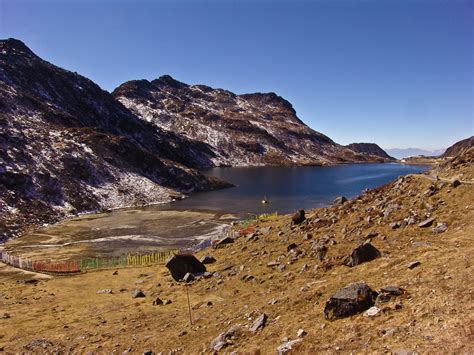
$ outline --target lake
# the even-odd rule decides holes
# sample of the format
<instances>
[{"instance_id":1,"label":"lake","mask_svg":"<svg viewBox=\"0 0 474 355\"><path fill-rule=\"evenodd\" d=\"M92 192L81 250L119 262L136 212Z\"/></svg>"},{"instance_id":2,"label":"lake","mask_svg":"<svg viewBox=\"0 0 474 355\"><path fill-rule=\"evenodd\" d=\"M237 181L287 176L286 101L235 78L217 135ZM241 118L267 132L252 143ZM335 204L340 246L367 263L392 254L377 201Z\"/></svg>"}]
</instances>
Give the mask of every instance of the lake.
<instances>
[{"instance_id":1,"label":"lake","mask_svg":"<svg viewBox=\"0 0 474 355\"><path fill-rule=\"evenodd\" d=\"M217 191L197 193L186 199L167 204L137 208L120 209L107 213L84 215L43 228L14 240L9 241L5 246L8 251L33 259L50 259L55 260L74 259L78 256L112 256L131 253L186 247L204 239L215 238L221 235L230 221L252 214L273 213L289 213L301 208L307 209L326 206L336 197L342 195L350 198L360 194L366 188L373 188L389 182L400 176L425 171L429 167L394 164L352 164L329 167L263 167L241 168L216 168L204 171L205 174L211 175L233 183L235 187ZM269 204L260 203L265 196Z\"/></svg>"},{"instance_id":2,"label":"lake","mask_svg":"<svg viewBox=\"0 0 474 355\"><path fill-rule=\"evenodd\" d=\"M259 214L276 212L281 213L289 213L301 208L306 209L325 206L332 202L336 197L342 195L349 198L359 195L366 188L374 188L387 183L395 179L399 176L427 171L428 166L417 166L392 163L384 164L355 164L326 167L256 167L234 168L214 168L202 172L230 182L237 186L228 189L194 194L189 198L171 204L164 208L183 209L195 209L236 213L240 214L251 213ZM266 197L268 204L262 204L261 200Z\"/></svg>"}]
</instances>

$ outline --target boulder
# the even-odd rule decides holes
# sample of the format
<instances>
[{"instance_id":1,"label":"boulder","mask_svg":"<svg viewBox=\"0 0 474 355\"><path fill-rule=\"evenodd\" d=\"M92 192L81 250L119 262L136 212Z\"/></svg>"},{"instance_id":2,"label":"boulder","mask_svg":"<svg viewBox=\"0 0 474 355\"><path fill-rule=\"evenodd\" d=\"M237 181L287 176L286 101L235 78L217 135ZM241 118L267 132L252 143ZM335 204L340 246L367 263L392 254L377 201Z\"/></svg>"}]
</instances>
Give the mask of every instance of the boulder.
<instances>
[{"instance_id":1,"label":"boulder","mask_svg":"<svg viewBox=\"0 0 474 355\"><path fill-rule=\"evenodd\" d=\"M346 257L344 264L347 266L352 267L360 264L366 262L373 260L377 258L381 255L379 250L369 243L364 243L358 247L353 250L350 256Z\"/></svg>"},{"instance_id":2,"label":"boulder","mask_svg":"<svg viewBox=\"0 0 474 355\"><path fill-rule=\"evenodd\" d=\"M265 313L263 313L254 321L249 330L253 333L255 333L257 330L262 329L264 328L266 324L267 316Z\"/></svg>"},{"instance_id":3,"label":"boulder","mask_svg":"<svg viewBox=\"0 0 474 355\"><path fill-rule=\"evenodd\" d=\"M301 223L306 219L305 214L305 213L304 209L299 209L292 217L292 223L296 225Z\"/></svg>"},{"instance_id":4,"label":"boulder","mask_svg":"<svg viewBox=\"0 0 474 355\"><path fill-rule=\"evenodd\" d=\"M347 203L347 198L344 196L339 196L333 201L333 205L341 205L345 203L346 201Z\"/></svg>"},{"instance_id":5,"label":"boulder","mask_svg":"<svg viewBox=\"0 0 474 355\"><path fill-rule=\"evenodd\" d=\"M451 182L451 186L454 188L459 187L457 186L461 185L461 182L457 179L456 179Z\"/></svg>"},{"instance_id":6,"label":"boulder","mask_svg":"<svg viewBox=\"0 0 474 355\"><path fill-rule=\"evenodd\" d=\"M324 313L325 318L329 320L334 320L350 316L364 311L372 307L377 296L377 292L373 290L364 282L359 282L357 283L352 283L336 292L325 304Z\"/></svg>"},{"instance_id":7,"label":"boulder","mask_svg":"<svg viewBox=\"0 0 474 355\"><path fill-rule=\"evenodd\" d=\"M213 256L209 255L206 255L204 256L200 259L200 262L203 264L211 264L217 261L216 260Z\"/></svg>"},{"instance_id":8,"label":"boulder","mask_svg":"<svg viewBox=\"0 0 474 355\"><path fill-rule=\"evenodd\" d=\"M132 298L141 298L145 297L145 296L144 292L140 289L134 289L131 294Z\"/></svg>"},{"instance_id":9,"label":"boulder","mask_svg":"<svg viewBox=\"0 0 474 355\"><path fill-rule=\"evenodd\" d=\"M180 255L175 255L168 259L166 266L170 271L172 276L175 281L180 281L188 273L194 274L198 274L206 272L206 268L204 264L199 261L196 257L190 254L178 254Z\"/></svg>"},{"instance_id":10,"label":"boulder","mask_svg":"<svg viewBox=\"0 0 474 355\"><path fill-rule=\"evenodd\" d=\"M367 310L364 314L364 316L369 317L374 317L378 315L381 311L381 309L375 306L373 306Z\"/></svg>"}]
</instances>

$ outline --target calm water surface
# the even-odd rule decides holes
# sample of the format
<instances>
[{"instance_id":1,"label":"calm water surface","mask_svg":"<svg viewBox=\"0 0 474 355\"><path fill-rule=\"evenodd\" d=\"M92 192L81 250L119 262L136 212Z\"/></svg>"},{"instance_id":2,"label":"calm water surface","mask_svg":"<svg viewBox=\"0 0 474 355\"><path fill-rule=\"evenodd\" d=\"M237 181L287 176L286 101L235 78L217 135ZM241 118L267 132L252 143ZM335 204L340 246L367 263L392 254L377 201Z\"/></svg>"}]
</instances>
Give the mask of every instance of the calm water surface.
<instances>
[{"instance_id":1,"label":"calm water surface","mask_svg":"<svg viewBox=\"0 0 474 355\"><path fill-rule=\"evenodd\" d=\"M391 163L387 164L356 164L326 167L263 167L229 168L214 168L203 172L205 173L233 183L236 187L217 191L198 193L184 200L173 203L166 207L181 209L199 209L230 212L235 213L268 213L272 212L289 213L301 208L305 209L325 206L333 201L335 197L342 195L350 198L360 194L366 188L374 188L387 183L402 175L417 173L427 170L427 166L413 166ZM265 196L270 203L262 205L261 201Z\"/></svg>"},{"instance_id":2,"label":"calm water surface","mask_svg":"<svg viewBox=\"0 0 474 355\"><path fill-rule=\"evenodd\" d=\"M205 173L234 183L235 187L223 190L193 194L189 198L169 204L139 208L117 210L107 213L86 215L59 223L39 230L7 243L7 250L26 257L42 259L48 258L53 259L75 258L79 255L88 256L101 256L120 255L125 253L178 248L196 243L202 240L220 236L226 227L225 222L237 217L243 217L249 213L289 213L301 208L307 209L327 205L337 196L343 195L349 198L358 195L366 188L373 188L389 182L401 175L424 171L428 167L394 164L359 164L331 167L269 167L247 168L216 168L205 171ZM260 202L265 196L270 203L265 205Z\"/></svg>"}]
</instances>

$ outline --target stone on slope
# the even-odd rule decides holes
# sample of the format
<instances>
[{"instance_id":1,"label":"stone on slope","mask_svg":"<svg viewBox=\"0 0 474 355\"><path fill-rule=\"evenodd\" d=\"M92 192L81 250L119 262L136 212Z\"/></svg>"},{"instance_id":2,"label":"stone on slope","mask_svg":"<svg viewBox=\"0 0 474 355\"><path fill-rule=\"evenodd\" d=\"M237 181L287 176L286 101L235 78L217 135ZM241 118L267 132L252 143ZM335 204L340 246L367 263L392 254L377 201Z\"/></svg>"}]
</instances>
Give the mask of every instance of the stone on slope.
<instances>
[{"instance_id":1,"label":"stone on slope","mask_svg":"<svg viewBox=\"0 0 474 355\"><path fill-rule=\"evenodd\" d=\"M333 201L333 205L341 205L345 203L346 201L347 203L347 198L344 196L339 196Z\"/></svg>"},{"instance_id":2,"label":"stone on slope","mask_svg":"<svg viewBox=\"0 0 474 355\"><path fill-rule=\"evenodd\" d=\"M359 282L357 283L352 283L336 292L325 304L324 313L325 318L329 320L334 320L350 316L364 311L372 307L377 296L377 292L373 290L364 282Z\"/></svg>"},{"instance_id":3,"label":"stone on slope","mask_svg":"<svg viewBox=\"0 0 474 355\"><path fill-rule=\"evenodd\" d=\"M141 298L145 297L145 296L144 292L140 289L134 289L131 294L132 298Z\"/></svg>"},{"instance_id":4,"label":"stone on slope","mask_svg":"<svg viewBox=\"0 0 474 355\"><path fill-rule=\"evenodd\" d=\"M418 224L418 227L423 228L425 228L431 226L435 219L436 218L433 217L429 218L423 221Z\"/></svg>"},{"instance_id":5,"label":"stone on slope","mask_svg":"<svg viewBox=\"0 0 474 355\"><path fill-rule=\"evenodd\" d=\"M193 274L188 272L188 274L187 272L183 278L183 281L187 283L191 282L195 280L195 278Z\"/></svg>"},{"instance_id":6,"label":"stone on slope","mask_svg":"<svg viewBox=\"0 0 474 355\"><path fill-rule=\"evenodd\" d=\"M267 316L265 313L263 313L254 321L249 330L253 333L255 333L257 330L262 329L264 328L266 324Z\"/></svg>"},{"instance_id":7,"label":"stone on slope","mask_svg":"<svg viewBox=\"0 0 474 355\"><path fill-rule=\"evenodd\" d=\"M182 255L174 255L167 261L166 266L170 271L172 276L175 281L180 281L188 273L194 274L198 274L206 272L206 268L195 256L188 254L184 254Z\"/></svg>"},{"instance_id":8,"label":"stone on slope","mask_svg":"<svg viewBox=\"0 0 474 355\"><path fill-rule=\"evenodd\" d=\"M292 350L294 346L304 341L300 337L299 339L291 340L285 342L278 347L277 350L278 355L282 355L287 353Z\"/></svg>"},{"instance_id":9,"label":"stone on slope","mask_svg":"<svg viewBox=\"0 0 474 355\"><path fill-rule=\"evenodd\" d=\"M292 224L296 225L298 224L300 224L306 219L305 214L305 210L303 209L299 209L292 217Z\"/></svg>"},{"instance_id":10,"label":"stone on slope","mask_svg":"<svg viewBox=\"0 0 474 355\"><path fill-rule=\"evenodd\" d=\"M213 256L209 255L206 255L204 256L200 259L200 262L203 264L211 264L217 261L216 260Z\"/></svg>"},{"instance_id":11,"label":"stone on slope","mask_svg":"<svg viewBox=\"0 0 474 355\"><path fill-rule=\"evenodd\" d=\"M225 245L229 244L234 243L234 239L230 237L225 237L221 239L214 242L213 247L216 249L224 246Z\"/></svg>"},{"instance_id":12,"label":"stone on slope","mask_svg":"<svg viewBox=\"0 0 474 355\"><path fill-rule=\"evenodd\" d=\"M437 223L436 227L432 228L432 232L436 234L445 232L447 230L447 226L446 223Z\"/></svg>"},{"instance_id":13,"label":"stone on slope","mask_svg":"<svg viewBox=\"0 0 474 355\"><path fill-rule=\"evenodd\" d=\"M344 262L345 265L351 267L358 265L362 263L370 261L380 257L380 251L371 244L369 243L364 243L353 250L350 256L347 257Z\"/></svg>"},{"instance_id":14,"label":"stone on slope","mask_svg":"<svg viewBox=\"0 0 474 355\"><path fill-rule=\"evenodd\" d=\"M240 330L240 326L234 325L225 332L224 332L220 334L210 343L209 347L217 352L227 346L232 344L232 339L239 335Z\"/></svg>"}]
</instances>

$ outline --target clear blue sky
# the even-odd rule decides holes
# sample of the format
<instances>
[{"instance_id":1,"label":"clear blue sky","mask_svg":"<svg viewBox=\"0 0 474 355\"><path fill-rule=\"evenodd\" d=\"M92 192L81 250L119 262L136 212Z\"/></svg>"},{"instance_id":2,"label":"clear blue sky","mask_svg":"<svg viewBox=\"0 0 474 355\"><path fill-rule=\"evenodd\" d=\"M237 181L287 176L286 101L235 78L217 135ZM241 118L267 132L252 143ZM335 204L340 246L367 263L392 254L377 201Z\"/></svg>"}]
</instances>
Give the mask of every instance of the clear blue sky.
<instances>
[{"instance_id":1,"label":"clear blue sky","mask_svg":"<svg viewBox=\"0 0 474 355\"><path fill-rule=\"evenodd\" d=\"M145 78L150 80L167 73L179 80L193 84L200 83L227 89L237 93L274 91L290 101L303 121L342 144L363 141L375 142L386 148L401 147L440 148L473 134L473 104L474 96L473 51L474 1L450 0L398 0L232 1L226 0L204 1L170 1L110 0L82 1L0 0L0 38L14 37L24 41L33 51L50 62L88 77L110 92L123 81Z\"/></svg>"}]
</instances>

